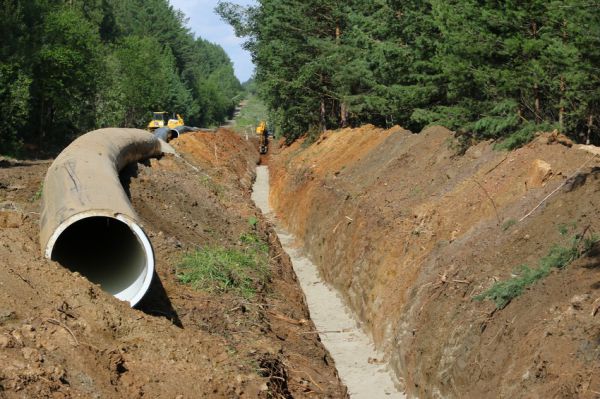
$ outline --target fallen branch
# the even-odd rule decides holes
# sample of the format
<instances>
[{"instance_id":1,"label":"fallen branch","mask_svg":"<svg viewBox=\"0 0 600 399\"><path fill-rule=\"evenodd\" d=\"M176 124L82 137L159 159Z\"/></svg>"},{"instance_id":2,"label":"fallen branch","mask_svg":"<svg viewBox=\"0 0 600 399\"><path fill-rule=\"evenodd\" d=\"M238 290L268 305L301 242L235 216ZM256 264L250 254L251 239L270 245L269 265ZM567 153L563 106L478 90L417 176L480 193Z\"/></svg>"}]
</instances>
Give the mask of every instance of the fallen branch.
<instances>
[{"instance_id":1,"label":"fallen branch","mask_svg":"<svg viewBox=\"0 0 600 399\"><path fill-rule=\"evenodd\" d=\"M470 281L466 280L462 280L454 279L452 281L456 283L469 284L470 284Z\"/></svg>"},{"instance_id":2,"label":"fallen branch","mask_svg":"<svg viewBox=\"0 0 600 399\"><path fill-rule=\"evenodd\" d=\"M72 337L75 342L75 345L73 346L78 346L79 344L79 342L76 337L72 330L69 327L62 323L58 320L50 318L48 319L46 319L46 321L52 324L57 325L65 329Z\"/></svg>"},{"instance_id":3,"label":"fallen branch","mask_svg":"<svg viewBox=\"0 0 600 399\"><path fill-rule=\"evenodd\" d=\"M317 383L316 383L312 377L308 372L301 370L297 370L293 368L284 362L282 361L285 367L286 366L289 371L297 373L302 373L308 376L309 379L315 387L317 387L322 393L323 391L323 390L321 386Z\"/></svg>"},{"instance_id":4,"label":"fallen branch","mask_svg":"<svg viewBox=\"0 0 600 399\"><path fill-rule=\"evenodd\" d=\"M337 330L317 330L311 331L299 332L299 334L318 334L337 333L344 333L349 332L352 330L349 328L345 328L347 329Z\"/></svg>"},{"instance_id":5,"label":"fallen branch","mask_svg":"<svg viewBox=\"0 0 600 399\"><path fill-rule=\"evenodd\" d=\"M488 198L491 202L495 211L495 213L499 226L501 223L501 222L496 204L492 197L490 195L484 187L475 179L473 179L478 186L482 189Z\"/></svg>"},{"instance_id":6,"label":"fallen branch","mask_svg":"<svg viewBox=\"0 0 600 399\"><path fill-rule=\"evenodd\" d=\"M35 289L34 287L29 280L26 279L14 270L15 269L9 268L8 271L14 274L33 289Z\"/></svg>"},{"instance_id":7,"label":"fallen branch","mask_svg":"<svg viewBox=\"0 0 600 399\"><path fill-rule=\"evenodd\" d=\"M274 317L280 320L282 320L291 324L298 325L303 325L307 323L307 320L304 319L296 320L280 314L276 313L272 311L268 311L268 313L272 315Z\"/></svg>"},{"instance_id":8,"label":"fallen branch","mask_svg":"<svg viewBox=\"0 0 600 399\"><path fill-rule=\"evenodd\" d=\"M600 310L600 298L599 296L592 304L592 309L591 316L593 317L597 315Z\"/></svg>"},{"instance_id":9,"label":"fallen branch","mask_svg":"<svg viewBox=\"0 0 600 399\"><path fill-rule=\"evenodd\" d=\"M508 160L508 155L506 155L501 161L485 173L484 175L486 175L490 173L503 163L507 158Z\"/></svg>"},{"instance_id":10,"label":"fallen branch","mask_svg":"<svg viewBox=\"0 0 600 399\"><path fill-rule=\"evenodd\" d=\"M270 257L270 261L273 261L281 257L284 253L285 252L282 252L277 255L271 258Z\"/></svg>"}]
</instances>

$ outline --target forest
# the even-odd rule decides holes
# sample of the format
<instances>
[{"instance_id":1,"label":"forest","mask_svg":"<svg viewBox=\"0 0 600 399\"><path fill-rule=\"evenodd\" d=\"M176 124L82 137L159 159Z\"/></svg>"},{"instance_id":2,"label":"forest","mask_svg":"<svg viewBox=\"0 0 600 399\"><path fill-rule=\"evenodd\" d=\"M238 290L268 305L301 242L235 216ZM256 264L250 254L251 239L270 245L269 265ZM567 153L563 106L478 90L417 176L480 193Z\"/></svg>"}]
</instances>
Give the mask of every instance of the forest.
<instances>
[{"instance_id":1,"label":"forest","mask_svg":"<svg viewBox=\"0 0 600 399\"><path fill-rule=\"evenodd\" d=\"M17 155L25 150L36 153L57 149L79 135L93 129L110 126L143 128L148 122L152 111L176 112L184 116L187 125L205 126L219 123L232 113L242 91L240 83L234 75L232 63L221 47L193 35L185 25L186 17L163 0L0 0L0 114L0 154Z\"/></svg>"},{"instance_id":2,"label":"forest","mask_svg":"<svg viewBox=\"0 0 600 399\"><path fill-rule=\"evenodd\" d=\"M260 0L257 6L243 7L230 2L220 2L216 10L243 38L256 66L256 85L269 110L271 125L290 141L306 133L316 135L323 130L368 123L388 127L397 124L416 132L429 125L441 124L455 131L464 146L479 140L495 139L501 148L515 148L529 141L537 131L557 130L580 142L600 143L600 3L596 0L290 0Z\"/></svg>"}]
</instances>

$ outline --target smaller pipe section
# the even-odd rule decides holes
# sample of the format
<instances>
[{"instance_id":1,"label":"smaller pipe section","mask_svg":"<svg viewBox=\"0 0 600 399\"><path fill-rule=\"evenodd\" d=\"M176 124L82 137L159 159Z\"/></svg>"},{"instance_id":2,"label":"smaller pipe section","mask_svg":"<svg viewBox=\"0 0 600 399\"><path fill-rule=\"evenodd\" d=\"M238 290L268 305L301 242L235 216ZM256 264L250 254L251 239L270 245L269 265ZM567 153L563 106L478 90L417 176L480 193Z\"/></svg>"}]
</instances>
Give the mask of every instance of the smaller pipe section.
<instances>
[{"instance_id":1,"label":"smaller pipe section","mask_svg":"<svg viewBox=\"0 0 600 399\"><path fill-rule=\"evenodd\" d=\"M44 181L40 227L40 242L43 255L47 258L57 261L70 270L78 272L119 299L127 301L133 306L143 297L150 285L154 271L154 256L151 243L141 227L137 216L119 180L119 171L128 164L161 154L160 141L150 133L136 129L109 128L93 131L78 138L59 155L50 167Z\"/></svg>"},{"instance_id":2,"label":"smaller pipe section","mask_svg":"<svg viewBox=\"0 0 600 399\"><path fill-rule=\"evenodd\" d=\"M167 127L161 127L163 128L159 128L155 129L153 133L156 138L160 139L165 142L169 142L171 140L179 137L180 133L175 127L175 129L171 129Z\"/></svg>"}]
</instances>

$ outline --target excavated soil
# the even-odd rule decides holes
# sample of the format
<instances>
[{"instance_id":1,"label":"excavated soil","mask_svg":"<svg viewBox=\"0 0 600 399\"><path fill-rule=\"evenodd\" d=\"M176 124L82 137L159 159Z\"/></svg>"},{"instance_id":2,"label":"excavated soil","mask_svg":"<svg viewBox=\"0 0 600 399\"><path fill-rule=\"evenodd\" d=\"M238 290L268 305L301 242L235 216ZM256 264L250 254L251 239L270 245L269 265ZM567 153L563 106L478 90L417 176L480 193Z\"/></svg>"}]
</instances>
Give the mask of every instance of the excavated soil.
<instances>
[{"instance_id":1,"label":"excavated soil","mask_svg":"<svg viewBox=\"0 0 600 399\"><path fill-rule=\"evenodd\" d=\"M255 145L226 130L215 133L198 133L183 136L171 143L182 156L165 155L160 159L128 167L122 174L122 180L153 244L156 257L156 274L150 291L136 310L105 293L82 277L41 256L38 241L39 201L40 186L50 161L39 162L0 160L0 398L52 397L129 398L145 397L178 398L218 397L276 398L307 397L344 398L347 392L338 377L332 360L318 339L288 257L282 251L275 233L250 200L250 191L258 156ZM271 278L252 299L245 299L233 294L215 294L195 290L177 281L176 266L185 253L206 246L237 247L241 233L253 232L269 243ZM255 228L248 220L251 216L259 220Z\"/></svg>"},{"instance_id":2,"label":"excavated soil","mask_svg":"<svg viewBox=\"0 0 600 399\"><path fill-rule=\"evenodd\" d=\"M544 134L525 147L508 153L493 150L491 143L482 143L457 156L451 131L437 126L415 134L397 127L387 130L369 126L326 133L312 145L301 142L273 149L269 162L271 173L271 204L286 228L300 238L324 279L336 287L373 337L411 397L500 398L600 398L600 249L597 245L583 257L532 285L501 310L492 301L474 299L498 281L510 279L523 263L535 268L554 245L567 246L574 234L600 235L600 158L552 134Z\"/></svg>"}]
</instances>

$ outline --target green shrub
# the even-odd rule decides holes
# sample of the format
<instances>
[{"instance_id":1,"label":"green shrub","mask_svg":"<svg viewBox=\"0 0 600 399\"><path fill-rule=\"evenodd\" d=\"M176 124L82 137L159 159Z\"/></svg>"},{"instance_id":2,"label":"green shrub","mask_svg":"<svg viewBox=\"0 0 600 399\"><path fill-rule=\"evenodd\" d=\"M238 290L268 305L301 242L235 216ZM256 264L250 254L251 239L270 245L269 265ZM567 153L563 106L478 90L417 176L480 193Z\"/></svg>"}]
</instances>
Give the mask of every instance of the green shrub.
<instances>
[{"instance_id":1,"label":"green shrub","mask_svg":"<svg viewBox=\"0 0 600 399\"><path fill-rule=\"evenodd\" d=\"M44 184L43 180L40 184L40 186L38 189L31 198L30 201L30 202L34 202L40 199L42 195L43 191Z\"/></svg>"},{"instance_id":2,"label":"green shrub","mask_svg":"<svg viewBox=\"0 0 600 399\"><path fill-rule=\"evenodd\" d=\"M495 144L494 149L499 150L511 150L519 148L533 140L535 137L537 132L551 131L557 127L555 124L549 123L545 123L537 124L529 122L528 123L524 123L520 129L509 135L501 141Z\"/></svg>"},{"instance_id":3,"label":"green shrub","mask_svg":"<svg viewBox=\"0 0 600 399\"><path fill-rule=\"evenodd\" d=\"M547 276L553 268L562 269L572 262L588 252L598 240L597 236L593 235L587 238L576 235L572 238L570 247L557 245L553 245L546 256L540 259L538 268L531 268L526 265L521 265L517 276L508 280L496 282L491 288L474 298L480 301L486 299L494 301L498 309L501 309L508 305L512 299L522 294L525 288L533 284L537 281Z\"/></svg>"},{"instance_id":4,"label":"green shrub","mask_svg":"<svg viewBox=\"0 0 600 399\"><path fill-rule=\"evenodd\" d=\"M219 247L207 247L185 255L177 268L177 277L183 284L190 284L193 288L214 293L221 293L230 292L245 298L252 298L265 284L269 279L268 260L268 245L253 234L245 234L240 237L243 249L234 249Z\"/></svg>"},{"instance_id":5,"label":"green shrub","mask_svg":"<svg viewBox=\"0 0 600 399\"><path fill-rule=\"evenodd\" d=\"M502 225L502 229L503 231L507 231L511 227L517 223L518 222L514 219L507 219Z\"/></svg>"},{"instance_id":6,"label":"green shrub","mask_svg":"<svg viewBox=\"0 0 600 399\"><path fill-rule=\"evenodd\" d=\"M252 229L256 229L258 223L258 219L254 216L252 216L248 218L248 224Z\"/></svg>"},{"instance_id":7,"label":"green shrub","mask_svg":"<svg viewBox=\"0 0 600 399\"><path fill-rule=\"evenodd\" d=\"M520 295L524 289L538 280L549 275L549 269L542 268L536 269L532 269L526 265L520 265L521 270L518 277L513 278L509 280L496 282L492 287L483 293L475 297L476 300L490 299L494 301L498 309L502 309L514 298Z\"/></svg>"}]
</instances>

